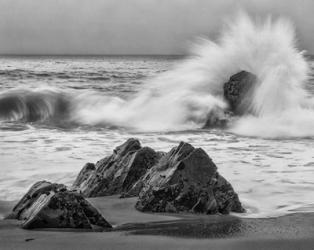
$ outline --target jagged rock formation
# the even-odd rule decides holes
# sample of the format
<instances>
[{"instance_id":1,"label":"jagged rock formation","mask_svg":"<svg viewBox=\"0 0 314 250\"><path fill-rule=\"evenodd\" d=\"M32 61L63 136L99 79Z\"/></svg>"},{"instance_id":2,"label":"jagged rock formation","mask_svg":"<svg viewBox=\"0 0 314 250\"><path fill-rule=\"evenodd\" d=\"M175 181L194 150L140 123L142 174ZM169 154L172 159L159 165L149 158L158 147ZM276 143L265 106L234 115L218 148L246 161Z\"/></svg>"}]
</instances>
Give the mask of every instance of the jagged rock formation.
<instances>
[{"instance_id":1,"label":"jagged rock formation","mask_svg":"<svg viewBox=\"0 0 314 250\"><path fill-rule=\"evenodd\" d=\"M97 162L94 168L90 165L86 165L82 170L74 183L74 187L78 189L84 196L89 197L103 196L107 195L120 194L127 192L146 172L149 169L156 164L159 159L161 154L148 147L141 147L140 142L136 139L130 138L123 144L115 149L112 155Z\"/></svg>"},{"instance_id":2,"label":"jagged rock formation","mask_svg":"<svg viewBox=\"0 0 314 250\"><path fill-rule=\"evenodd\" d=\"M140 196L135 208L141 211L164 212L177 212L214 213L244 212L244 210L237 195L230 184L217 172L217 168L205 151L199 148L195 149L192 145L182 142L168 153L158 153L151 149L146 147L141 147L140 142L135 139L129 139L123 144L115 149L112 155L103 159L96 163L96 167L92 164L86 164L75 181L74 186L83 194L88 197L101 196L116 194L122 194L122 197Z\"/></svg>"},{"instance_id":3,"label":"jagged rock formation","mask_svg":"<svg viewBox=\"0 0 314 250\"><path fill-rule=\"evenodd\" d=\"M242 71L230 77L229 81L224 84L224 96L229 103L230 109L233 113L237 115L241 115L245 113L250 111L250 100L252 100L252 91L257 81L257 77L253 74L245 71Z\"/></svg>"},{"instance_id":4,"label":"jagged rock formation","mask_svg":"<svg viewBox=\"0 0 314 250\"><path fill-rule=\"evenodd\" d=\"M6 218L23 220L22 227L26 229L39 228L77 228L92 229L96 227L105 228L111 228L111 226L93 206L83 198L82 194L89 196L102 196L116 194L121 194L125 196L139 196L136 208L141 211L162 212L188 212L212 214L216 213L245 212L237 195L230 184L217 172L217 168L205 151L200 148L195 148L190 144L182 142L168 153L156 152L150 148L141 146L139 141L131 138L114 150L112 155L101 160L95 164L87 163L82 169L74 183L76 190L68 190L65 185L43 181L35 183L16 205L11 214Z\"/></svg>"},{"instance_id":5,"label":"jagged rock formation","mask_svg":"<svg viewBox=\"0 0 314 250\"><path fill-rule=\"evenodd\" d=\"M20 220L25 219L25 215L23 213L38 199L40 195L45 194L49 194L51 191L56 192L62 191L66 190L66 186L62 184L53 183L45 181L40 181L36 183L35 183L22 198L15 206L12 211L10 215L8 215L7 219L18 219Z\"/></svg>"},{"instance_id":6,"label":"jagged rock formation","mask_svg":"<svg viewBox=\"0 0 314 250\"><path fill-rule=\"evenodd\" d=\"M91 176L94 171L95 173L96 168L94 163L86 163L80 172L73 184L74 187L78 187L83 183Z\"/></svg>"},{"instance_id":7,"label":"jagged rock formation","mask_svg":"<svg viewBox=\"0 0 314 250\"><path fill-rule=\"evenodd\" d=\"M230 184L217 172L217 168L205 151L199 148L195 148L191 145L187 143L181 142L179 146L174 148L162 158L154 167L150 168L144 176L134 185L133 189L137 190L141 189L136 207L139 211L164 212L189 212L213 214L215 213L244 212L244 210L237 195Z\"/></svg>"},{"instance_id":8,"label":"jagged rock formation","mask_svg":"<svg viewBox=\"0 0 314 250\"><path fill-rule=\"evenodd\" d=\"M94 207L79 194L75 192L68 191L64 185L42 181L35 183L14 208L11 214L6 219L16 219L23 220L22 224L22 228L26 229L39 228L77 228L92 229L96 227L105 228L111 228L111 226Z\"/></svg>"}]
</instances>

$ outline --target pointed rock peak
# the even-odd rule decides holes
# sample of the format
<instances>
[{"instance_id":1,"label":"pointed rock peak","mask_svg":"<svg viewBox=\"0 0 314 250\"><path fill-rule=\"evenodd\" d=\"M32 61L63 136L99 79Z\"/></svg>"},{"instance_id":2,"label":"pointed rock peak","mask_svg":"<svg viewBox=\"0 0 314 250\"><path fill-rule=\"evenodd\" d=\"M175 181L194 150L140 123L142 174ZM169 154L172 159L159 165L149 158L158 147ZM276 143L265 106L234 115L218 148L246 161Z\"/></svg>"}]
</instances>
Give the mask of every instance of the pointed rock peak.
<instances>
[{"instance_id":1,"label":"pointed rock peak","mask_svg":"<svg viewBox=\"0 0 314 250\"><path fill-rule=\"evenodd\" d=\"M85 170L91 170L89 171L95 170L95 164L93 163L86 163L83 168L87 169Z\"/></svg>"},{"instance_id":2,"label":"pointed rock peak","mask_svg":"<svg viewBox=\"0 0 314 250\"><path fill-rule=\"evenodd\" d=\"M195 149L191 144L184 142L181 141L179 145L177 146L175 150L176 152L177 153L181 155L185 155L189 154Z\"/></svg>"},{"instance_id":3,"label":"pointed rock peak","mask_svg":"<svg viewBox=\"0 0 314 250\"><path fill-rule=\"evenodd\" d=\"M172 148L170 152L164 155L159 162L157 166L157 169L160 171L164 170L168 168L174 167L177 163L177 162L181 161L190 155L193 151L195 149L191 144L183 142L179 142L181 143L176 147Z\"/></svg>"},{"instance_id":4,"label":"pointed rock peak","mask_svg":"<svg viewBox=\"0 0 314 250\"><path fill-rule=\"evenodd\" d=\"M197 148L193 150L191 154L190 154L180 162L178 167L179 171L180 169L182 170L186 167L188 172L187 174L191 177L201 180L206 180L213 177L217 170L216 166L208 155L204 150L200 148Z\"/></svg>"},{"instance_id":5,"label":"pointed rock peak","mask_svg":"<svg viewBox=\"0 0 314 250\"><path fill-rule=\"evenodd\" d=\"M62 184L53 183L45 181L40 181L36 183L35 183L15 206L13 209L12 213L6 218L11 219L19 219L22 215L23 210L26 208L43 193L52 191L56 192L58 191L65 190L66 186Z\"/></svg>"},{"instance_id":6,"label":"pointed rock peak","mask_svg":"<svg viewBox=\"0 0 314 250\"><path fill-rule=\"evenodd\" d=\"M46 194L42 194L27 210L26 217L22 224L22 228L26 229L41 228L78 228L93 229L95 226L103 228L110 228L112 227L93 206L84 199L81 195L74 192L66 191L56 193L52 192Z\"/></svg>"},{"instance_id":7,"label":"pointed rock peak","mask_svg":"<svg viewBox=\"0 0 314 250\"><path fill-rule=\"evenodd\" d=\"M137 151L137 150L141 149L141 145L138 139L131 138L126 141L126 142L121 145L117 147L113 150L114 155L121 157L122 157L128 153L129 152Z\"/></svg>"},{"instance_id":8,"label":"pointed rock peak","mask_svg":"<svg viewBox=\"0 0 314 250\"><path fill-rule=\"evenodd\" d=\"M132 186L145 174L148 169L155 165L162 156L162 154L156 152L152 149L148 147L141 147L140 142L136 139L131 138L123 144L115 149L112 155L104 158L96 163L95 169L87 170L85 166L79 174L73 186L81 191L84 196L89 197L103 196L116 194L127 193Z\"/></svg>"},{"instance_id":9,"label":"pointed rock peak","mask_svg":"<svg viewBox=\"0 0 314 250\"><path fill-rule=\"evenodd\" d=\"M218 174L216 166L206 152L200 148L195 148L187 143L181 142L178 146L174 148L162 158L156 167L152 167L142 178L139 182L142 185L135 185L141 188L139 195L139 199L136 204L136 208L141 211L160 212L183 212L206 213L217 213L242 212L244 211L237 195L230 184Z\"/></svg>"},{"instance_id":10,"label":"pointed rock peak","mask_svg":"<svg viewBox=\"0 0 314 250\"><path fill-rule=\"evenodd\" d=\"M95 164L93 163L86 163L80 172L73 184L73 187L78 187L85 181L86 181L91 174L92 173L96 170Z\"/></svg>"},{"instance_id":11,"label":"pointed rock peak","mask_svg":"<svg viewBox=\"0 0 314 250\"><path fill-rule=\"evenodd\" d=\"M8 219L17 219L23 221L21 225L23 229L42 228L78 228L93 229L94 227L105 228L111 228L111 226L102 216L95 207L94 207L80 194L73 191L69 191L64 185L60 184L43 181L35 183L19 202L12 212Z\"/></svg>"}]
</instances>

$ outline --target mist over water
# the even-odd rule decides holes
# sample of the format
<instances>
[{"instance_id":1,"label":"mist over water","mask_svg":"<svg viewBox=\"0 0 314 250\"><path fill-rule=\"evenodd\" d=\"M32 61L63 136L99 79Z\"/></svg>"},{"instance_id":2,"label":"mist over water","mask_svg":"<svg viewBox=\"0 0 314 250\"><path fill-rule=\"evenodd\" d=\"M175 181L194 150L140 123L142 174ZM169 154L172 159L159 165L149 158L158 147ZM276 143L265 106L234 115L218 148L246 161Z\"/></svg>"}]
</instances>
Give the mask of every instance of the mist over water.
<instances>
[{"instance_id":1,"label":"mist over water","mask_svg":"<svg viewBox=\"0 0 314 250\"><path fill-rule=\"evenodd\" d=\"M204 38L195 43L188 57L0 57L0 200L12 200L20 198L28 187L38 180L47 180L70 184L86 162L94 162L110 154L114 148L130 137L138 137L143 145L162 151L168 151L182 140L204 149L217 165L219 172L231 182L248 211L245 216L257 217L274 216L295 212L314 211L313 194L314 158L312 152L314 129L313 75L314 61L297 48L297 41L293 25L286 19L253 20L245 14L239 14L237 18L225 23L218 40L212 41ZM258 81L244 108L245 114L231 119L227 128L202 129L210 114L229 109L223 97L223 84L234 74L244 69L258 76Z\"/></svg>"}]
</instances>

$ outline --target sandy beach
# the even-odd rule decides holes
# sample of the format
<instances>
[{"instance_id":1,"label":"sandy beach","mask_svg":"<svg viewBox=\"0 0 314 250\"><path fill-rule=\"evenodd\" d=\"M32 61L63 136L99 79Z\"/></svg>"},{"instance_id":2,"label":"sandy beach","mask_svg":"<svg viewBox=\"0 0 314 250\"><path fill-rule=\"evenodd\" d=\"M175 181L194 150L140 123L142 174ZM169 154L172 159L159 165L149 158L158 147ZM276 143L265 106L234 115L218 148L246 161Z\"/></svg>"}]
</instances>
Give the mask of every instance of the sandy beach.
<instances>
[{"instance_id":1,"label":"sandy beach","mask_svg":"<svg viewBox=\"0 0 314 250\"><path fill-rule=\"evenodd\" d=\"M276 218L258 219L239 218L234 216L218 215L209 216L184 214L174 216L161 214L153 214L141 213L134 209L135 198L119 199L116 195L111 197L91 198L90 202L97 207L102 214L115 228L109 232L93 232L66 230L24 230L19 227L19 222L15 220L0 220L0 235L1 249L100 249L277 249L313 249L314 243L314 213L288 215ZM2 213L7 213L13 204L2 202L0 207Z\"/></svg>"}]
</instances>

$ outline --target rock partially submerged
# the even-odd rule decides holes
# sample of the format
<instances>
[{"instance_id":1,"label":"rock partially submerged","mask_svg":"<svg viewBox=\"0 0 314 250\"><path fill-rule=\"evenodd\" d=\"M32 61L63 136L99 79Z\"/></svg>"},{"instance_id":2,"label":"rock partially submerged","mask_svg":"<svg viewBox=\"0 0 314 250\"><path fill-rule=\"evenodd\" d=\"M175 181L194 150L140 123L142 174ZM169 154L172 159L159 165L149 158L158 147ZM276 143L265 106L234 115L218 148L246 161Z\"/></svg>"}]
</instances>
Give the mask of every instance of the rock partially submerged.
<instances>
[{"instance_id":1,"label":"rock partially submerged","mask_svg":"<svg viewBox=\"0 0 314 250\"><path fill-rule=\"evenodd\" d=\"M146 172L149 169L156 164L160 157L160 153L155 152L154 150L148 147L142 147L137 139L130 138L123 144L119 146L114 150L112 155L104 158L96 163L95 168L90 165L86 165L82 170L74 183L74 187L78 189L85 197L92 197L126 193Z\"/></svg>"},{"instance_id":2,"label":"rock partially submerged","mask_svg":"<svg viewBox=\"0 0 314 250\"><path fill-rule=\"evenodd\" d=\"M246 71L242 71L230 77L229 81L224 84L224 97L229 102L230 109L233 113L237 115L241 115L244 113L249 111L250 105L250 100L252 100L252 92L257 81L257 77L253 74Z\"/></svg>"},{"instance_id":3,"label":"rock partially submerged","mask_svg":"<svg viewBox=\"0 0 314 250\"><path fill-rule=\"evenodd\" d=\"M207 117L206 122L203 127L204 128L224 128L227 126L231 116L230 112L225 110L221 108L216 107L208 113Z\"/></svg>"},{"instance_id":4,"label":"rock partially submerged","mask_svg":"<svg viewBox=\"0 0 314 250\"><path fill-rule=\"evenodd\" d=\"M153 167L134 185L134 189L140 186L142 187L136 207L139 211L164 212L188 212L212 214L219 213L225 214L231 212L245 212L239 200L238 196L234 191L231 185L217 172L217 167L202 148L195 148L191 145L187 143L181 142L180 145L174 148L167 154Z\"/></svg>"},{"instance_id":5,"label":"rock partially submerged","mask_svg":"<svg viewBox=\"0 0 314 250\"><path fill-rule=\"evenodd\" d=\"M257 78L254 74L245 71L241 71L231 76L228 82L224 83L223 90L224 97L228 104L229 104L229 108L227 109L217 107L212 109L208 114L203 128L214 128L216 127L223 128L227 127L233 115L241 115L252 112L252 106L251 104L254 87L256 86Z\"/></svg>"},{"instance_id":6,"label":"rock partially submerged","mask_svg":"<svg viewBox=\"0 0 314 250\"><path fill-rule=\"evenodd\" d=\"M105 228L111 228L111 226L94 207L79 194L72 191L68 191L64 185L43 181L35 183L14 208L12 213L6 218L13 219L23 220L22 225L23 229L44 228L71 228L92 229L96 227Z\"/></svg>"}]
</instances>

